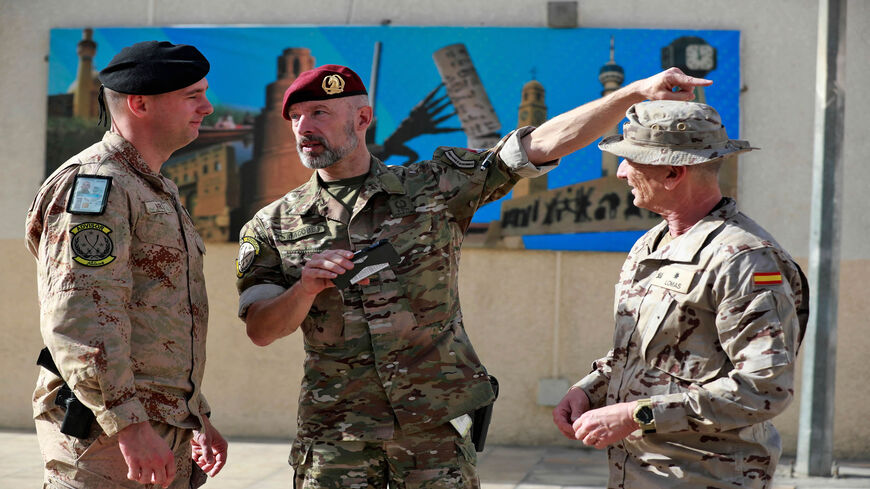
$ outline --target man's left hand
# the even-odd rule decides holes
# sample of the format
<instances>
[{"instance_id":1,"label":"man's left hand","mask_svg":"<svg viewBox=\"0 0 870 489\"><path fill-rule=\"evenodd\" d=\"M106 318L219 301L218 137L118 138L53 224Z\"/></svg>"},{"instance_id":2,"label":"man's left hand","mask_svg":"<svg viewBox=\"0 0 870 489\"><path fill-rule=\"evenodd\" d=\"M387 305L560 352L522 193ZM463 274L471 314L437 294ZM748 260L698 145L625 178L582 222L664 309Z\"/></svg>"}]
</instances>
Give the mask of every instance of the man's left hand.
<instances>
[{"instance_id":1,"label":"man's left hand","mask_svg":"<svg viewBox=\"0 0 870 489\"><path fill-rule=\"evenodd\" d=\"M638 425L635 421L633 415L637 402L633 401L626 403L619 403L588 411L579 417L573 424L576 439L581 441L586 445L598 449L602 449L625 438L638 429Z\"/></svg>"},{"instance_id":2,"label":"man's left hand","mask_svg":"<svg viewBox=\"0 0 870 489\"><path fill-rule=\"evenodd\" d=\"M192 458L203 471L211 477L216 476L225 465L227 457L228 443L206 417L203 416L203 426L201 430L195 431L191 442L192 448Z\"/></svg>"}]
</instances>

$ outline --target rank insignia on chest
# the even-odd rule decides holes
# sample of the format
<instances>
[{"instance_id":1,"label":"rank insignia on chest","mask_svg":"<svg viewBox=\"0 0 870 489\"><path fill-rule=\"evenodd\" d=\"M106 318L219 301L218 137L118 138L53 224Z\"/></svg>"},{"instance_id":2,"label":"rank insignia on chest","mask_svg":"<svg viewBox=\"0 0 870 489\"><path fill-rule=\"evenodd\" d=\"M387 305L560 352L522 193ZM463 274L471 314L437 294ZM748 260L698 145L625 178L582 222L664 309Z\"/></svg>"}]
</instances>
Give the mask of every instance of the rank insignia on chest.
<instances>
[{"instance_id":1,"label":"rank insignia on chest","mask_svg":"<svg viewBox=\"0 0 870 489\"><path fill-rule=\"evenodd\" d=\"M662 268L654 273L651 282L654 285L679 292L684 293L688 292L694 275L693 271L682 267L669 266Z\"/></svg>"},{"instance_id":2,"label":"rank insignia on chest","mask_svg":"<svg viewBox=\"0 0 870 489\"><path fill-rule=\"evenodd\" d=\"M112 177L96 175L88 175L80 174L75 177L73 185L73 189L67 203L67 212L71 214L96 215L102 215L105 209L111 187Z\"/></svg>"},{"instance_id":3,"label":"rank insignia on chest","mask_svg":"<svg viewBox=\"0 0 870 489\"><path fill-rule=\"evenodd\" d=\"M767 273L753 273L753 281L755 285L774 285L782 283L782 277L781 273L773 272Z\"/></svg>"},{"instance_id":4,"label":"rank insignia on chest","mask_svg":"<svg viewBox=\"0 0 870 489\"><path fill-rule=\"evenodd\" d=\"M73 227L70 231L73 237L70 245L74 255L73 260L82 265L89 267L99 267L104 266L112 262L116 257L111 255L113 248L113 242L110 236L112 230L108 227L102 224L93 222L86 222Z\"/></svg>"}]
</instances>

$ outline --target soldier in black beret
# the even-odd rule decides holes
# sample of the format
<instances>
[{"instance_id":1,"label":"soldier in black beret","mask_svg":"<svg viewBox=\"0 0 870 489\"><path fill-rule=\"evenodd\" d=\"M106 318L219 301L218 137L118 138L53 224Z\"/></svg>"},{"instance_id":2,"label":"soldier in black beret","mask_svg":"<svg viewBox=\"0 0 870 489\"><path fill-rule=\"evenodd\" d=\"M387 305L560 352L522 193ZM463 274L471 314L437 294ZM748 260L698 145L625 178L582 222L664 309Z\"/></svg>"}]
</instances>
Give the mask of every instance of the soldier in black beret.
<instances>
[{"instance_id":1,"label":"soldier in black beret","mask_svg":"<svg viewBox=\"0 0 870 489\"><path fill-rule=\"evenodd\" d=\"M27 217L27 245L37 260L41 311L41 329L46 348L40 358L41 371L34 397L35 425L45 461L45 488L111 488L152 486L191 489L218 473L226 462L227 442L207 419L211 410L202 393L208 309L202 266L204 247L188 213L183 208L176 185L158 171L171 154L197 138L202 120L214 110L206 97L209 62L195 47L148 40L125 48L99 73L101 116L112 123L102 140L65 162L42 186Z\"/></svg>"}]
</instances>

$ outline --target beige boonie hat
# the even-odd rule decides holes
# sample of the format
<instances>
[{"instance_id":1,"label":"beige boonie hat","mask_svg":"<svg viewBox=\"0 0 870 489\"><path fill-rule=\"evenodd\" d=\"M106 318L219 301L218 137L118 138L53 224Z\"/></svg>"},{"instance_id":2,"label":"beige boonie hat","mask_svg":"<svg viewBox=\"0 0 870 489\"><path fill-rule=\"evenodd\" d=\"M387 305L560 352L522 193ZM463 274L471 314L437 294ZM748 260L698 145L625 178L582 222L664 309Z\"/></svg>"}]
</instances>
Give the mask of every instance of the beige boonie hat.
<instances>
[{"instance_id":1,"label":"beige boonie hat","mask_svg":"<svg viewBox=\"0 0 870 489\"><path fill-rule=\"evenodd\" d=\"M628 121L623 126L623 134L606 137L597 146L602 150L639 164L685 166L715 161L724 157L758 149L750 146L748 141L729 139L718 112L710 106L701 103L666 100L638 102L626 111Z\"/></svg>"}]
</instances>

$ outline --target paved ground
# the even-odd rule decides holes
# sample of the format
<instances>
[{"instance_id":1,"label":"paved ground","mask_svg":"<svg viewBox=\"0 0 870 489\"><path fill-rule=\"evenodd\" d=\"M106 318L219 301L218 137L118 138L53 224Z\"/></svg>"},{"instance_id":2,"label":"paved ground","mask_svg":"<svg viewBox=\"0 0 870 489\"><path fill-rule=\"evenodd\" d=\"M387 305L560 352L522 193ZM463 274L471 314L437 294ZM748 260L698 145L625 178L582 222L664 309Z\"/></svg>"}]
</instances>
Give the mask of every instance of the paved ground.
<instances>
[{"instance_id":1,"label":"paved ground","mask_svg":"<svg viewBox=\"0 0 870 489\"><path fill-rule=\"evenodd\" d=\"M587 448L492 446L480 455L479 464L483 489L602 489L606 487L608 469L604 453ZM210 489L289 489L290 485L290 470L287 464L290 443L258 440L231 440L229 463L219 476L204 486ZM42 472L40 455L35 435L29 432L0 431L0 489L35 489L40 487ZM839 463L838 468L839 478L796 478L791 475L791 460L783 460L774 480L774 489L805 489L870 488L870 461Z\"/></svg>"}]
</instances>

